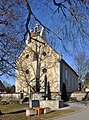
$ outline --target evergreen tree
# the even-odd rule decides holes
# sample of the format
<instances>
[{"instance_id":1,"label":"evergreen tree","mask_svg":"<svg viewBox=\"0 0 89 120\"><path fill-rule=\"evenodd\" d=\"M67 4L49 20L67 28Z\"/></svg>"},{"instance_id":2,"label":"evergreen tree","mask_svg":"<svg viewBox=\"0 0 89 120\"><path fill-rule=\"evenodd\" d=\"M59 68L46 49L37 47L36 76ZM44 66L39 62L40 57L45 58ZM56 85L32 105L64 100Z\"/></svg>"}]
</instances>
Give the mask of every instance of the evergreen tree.
<instances>
[{"instance_id":1,"label":"evergreen tree","mask_svg":"<svg viewBox=\"0 0 89 120\"><path fill-rule=\"evenodd\" d=\"M61 97L64 101L65 103L67 100L67 95L66 86L64 82L62 88L62 93Z\"/></svg>"}]
</instances>

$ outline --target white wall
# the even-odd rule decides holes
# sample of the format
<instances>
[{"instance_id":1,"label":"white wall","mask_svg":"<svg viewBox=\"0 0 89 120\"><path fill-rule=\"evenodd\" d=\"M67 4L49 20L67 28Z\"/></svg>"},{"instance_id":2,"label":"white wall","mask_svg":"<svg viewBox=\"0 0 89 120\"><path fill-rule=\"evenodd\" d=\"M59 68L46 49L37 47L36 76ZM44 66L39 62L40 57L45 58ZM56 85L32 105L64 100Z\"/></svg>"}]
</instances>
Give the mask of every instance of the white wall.
<instances>
[{"instance_id":1,"label":"white wall","mask_svg":"<svg viewBox=\"0 0 89 120\"><path fill-rule=\"evenodd\" d=\"M62 68L63 66L62 71L63 77L62 78L64 83L66 84L67 92L71 92L79 90L78 89L78 77L75 73L67 64L63 63L63 64Z\"/></svg>"},{"instance_id":2,"label":"white wall","mask_svg":"<svg viewBox=\"0 0 89 120\"><path fill-rule=\"evenodd\" d=\"M8 98L14 98L18 100L19 100L20 96L20 93L6 94L8 93L0 93L0 96Z\"/></svg>"}]
</instances>

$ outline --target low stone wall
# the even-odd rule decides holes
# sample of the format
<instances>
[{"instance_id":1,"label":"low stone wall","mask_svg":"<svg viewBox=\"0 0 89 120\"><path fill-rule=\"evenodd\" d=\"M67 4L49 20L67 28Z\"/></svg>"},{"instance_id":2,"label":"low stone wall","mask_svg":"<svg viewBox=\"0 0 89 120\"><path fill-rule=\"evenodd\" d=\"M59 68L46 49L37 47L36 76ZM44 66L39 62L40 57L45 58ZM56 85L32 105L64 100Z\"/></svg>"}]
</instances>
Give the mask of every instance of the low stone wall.
<instances>
[{"instance_id":1,"label":"low stone wall","mask_svg":"<svg viewBox=\"0 0 89 120\"><path fill-rule=\"evenodd\" d=\"M76 101L81 101L86 97L87 93L85 92L75 92L71 94L70 98L73 99L78 100Z\"/></svg>"},{"instance_id":2,"label":"low stone wall","mask_svg":"<svg viewBox=\"0 0 89 120\"><path fill-rule=\"evenodd\" d=\"M29 108L27 109L26 110L26 116L35 115L37 114L37 111Z\"/></svg>"},{"instance_id":3,"label":"low stone wall","mask_svg":"<svg viewBox=\"0 0 89 120\"><path fill-rule=\"evenodd\" d=\"M61 100L61 95L60 95L57 93L51 93L51 99L56 100Z\"/></svg>"},{"instance_id":4,"label":"low stone wall","mask_svg":"<svg viewBox=\"0 0 89 120\"><path fill-rule=\"evenodd\" d=\"M20 93L0 93L0 96L4 98L13 98L19 100L20 98Z\"/></svg>"},{"instance_id":5,"label":"low stone wall","mask_svg":"<svg viewBox=\"0 0 89 120\"><path fill-rule=\"evenodd\" d=\"M43 95L44 97L44 93L35 94L37 93L33 94L33 100L44 100ZM55 93L51 93L51 99L54 100L61 100L61 96L59 94Z\"/></svg>"},{"instance_id":6,"label":"low stone wall","mask_svg":"<svg viewBox=\"0 0 89 120\"><path fill-rule=\"evenodd\" d=\"M32 99L35 100L43 100L43 97L41 96L45 95L43 93L35 94L37 93L33 94Z\"/></svg>"},{"instance_id":7,"label":"low stone wall","mask_svg":"<svg viewBox=\"0 0 89 120\"><path fill-rule=\"evenodd\" d=\"M30 108L37 107L46 108L50 108L52 110L56 110L63 107L63 100L31 100L30 103Z\"/></svg>"},{"instance_id":8,"label":"low stone wall","mask_svg":"<svg viewBox=\"0 0 89 120\"><path fill-rule=\"evenodd\" d=\"M40 107L44 108L47 107L51 108L51 110L56 110L63 107L63 101L61 100L43 100L41 101L40 102Z\"/></svg>"},{"instance_id":9,"label":"low stone wall","mask_svg":"<svg viewBox=\"0 0 89 120\"><path fill-rule=\"evenodd\" d=\"M85 92L89 92L89 88L87 88L86 87Z\"/></svg>"}]
</instances>

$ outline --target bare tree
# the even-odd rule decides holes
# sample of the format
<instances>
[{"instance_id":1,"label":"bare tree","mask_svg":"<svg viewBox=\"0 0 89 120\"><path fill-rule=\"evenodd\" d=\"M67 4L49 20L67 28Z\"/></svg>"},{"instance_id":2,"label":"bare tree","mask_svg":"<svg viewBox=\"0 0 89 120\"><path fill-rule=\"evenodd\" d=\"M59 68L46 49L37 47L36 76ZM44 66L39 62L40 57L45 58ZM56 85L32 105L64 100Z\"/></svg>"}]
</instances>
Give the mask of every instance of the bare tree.
<instances>
[{"instance_id":1,"label":"bare tree","mask_svg":"<svg viewBox=\"0 0 89 120\"><path fill-rule=\"evenodd\" d=\"M23 27L23 19L22 21L23 16L21 8L22 4L21 1L16 1L18 0L13 1L7 0L1 0L0 3L0 76L4 74L4 75L7 74L11 76L15 76L15 71L14 73L15 65L15 61L20 52L21 50L22 52L23 47L23 43L21 39L20 40L21 35L23 35L24 28Z\"/></svg>"},{"instance_id":2,"label":"bare tree","mask_svg":"<svg viewBox=\"0 0 89 120\"><path fill-rule=\"evenodd\" d=\"M54 47L55 49L59 47L58 43L60 43L60 46L68 52L72 51L72 47L74 51L75 50L81 48L78 46L82 46L84 50L88 48L89 46L89 32L88 27L87 27L89 23L88 19L89 15L89 4L88 0L59 0L61 1L51 0L49 1L45 0L41 1L41 0L38 1L34 0L1 0L0 3L0 51L0 75L6 74L11 75L15 75L13 69L14 68L16 68L15 63L15 61L18 57L21 52L24 48L25 44L24 41L29 33L30 39L31 40L30 32L29 29L33 27L34 21L38 22L40 25L44 27L47 32L47 38L48 42L52 45L49 38L51 37L52 38L52 42L56 48Z\"/></svg>"},{"instance_id":3,"label":"bare tree","mask_svg":"<svg viewBox=\"0 0 89 120\"><path fill-rule=\"evenodd\" d=\"M64 48L68 51L69 49L70 51L69 46L71 46L78 49L79 44L84 47L87 45L89 47L87 43L88 41L88 37L89 35L87 26L88 24L88 15L89 17L88 8L88 1L82 0L62 0L58 2L55 1L57 0L53 0L49 1L50 2L43 0L45 1L30 1L24 0L26 3L28 10L29 12L30 10L30 15L34 16L35 20L39 22L40 25L44 26L46 30L50 32L50 34L54 34L55 37L56 35L56 39L59 39L63 47ZM36 10L40 13L40 16L38 14L34 14ZM37 6L34 10L35 4ZM39 6L42 5L42 7ZM28 16L29 18L29 13ZM28 21L27 22L29 25ZM36 17L37 16L39 17ZM40 21L39 19L40 18Z\"/></svg>"},{"instance_id":4,"label":"bare tree","mask_svg":"<svg viewBox=\"0 0 89 120\"><path fill-rule=\"evenodd\" d=\"M84 82L86 73L89 71L89 59L87 59L87 55L83 52L82 52L76 56L75 59L75 63L77 67L77 71L79 75L79 82Z\"/></svg>"}]
</instances>

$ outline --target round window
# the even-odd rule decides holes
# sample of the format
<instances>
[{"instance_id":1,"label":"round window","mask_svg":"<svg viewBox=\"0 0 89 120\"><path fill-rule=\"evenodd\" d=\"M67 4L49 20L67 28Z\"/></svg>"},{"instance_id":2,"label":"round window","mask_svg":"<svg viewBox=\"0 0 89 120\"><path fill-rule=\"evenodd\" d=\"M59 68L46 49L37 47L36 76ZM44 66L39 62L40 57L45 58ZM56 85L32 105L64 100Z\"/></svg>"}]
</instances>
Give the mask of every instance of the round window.
<instances>
[{"instance_id":1,"label":"round window","mask_svg":"<svg viewBox=\"0 0 89 120\"><path fill-rule=\"evenodd\" d=\"M29 56L29 54L27 54L26 57L27 59Z\"/></svg>"},{"instance_id":2,"label":"round window","mask_svg":"<svg viewBox=\"0 0 89 120\"><path fill-rule=\"evenodd\" d=\"M42 72L45 73L47 72L47 69L45 68L43 68Z\"/></svg>"},{"instance_id":3,"label":"round window","mask_svg":"<svg viewBox=\"0 0 89 120\"><path fill-rule=\"evenodd\" d=\"M26 74L29 74L29 70L26 70Z\"/></svg>"},{"instance_id":4,"label":"round window","mask_svg":"<svg viewBox=\"0 0 89 120\"><path fill-rule=\"evenodd\" d=\"M45 57L46 56L46 52L43 52L43 56Z\"/></svg>"}]
</instances>

